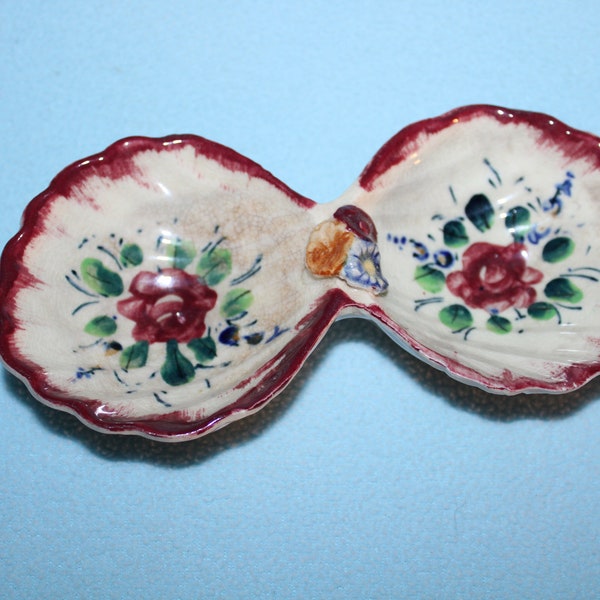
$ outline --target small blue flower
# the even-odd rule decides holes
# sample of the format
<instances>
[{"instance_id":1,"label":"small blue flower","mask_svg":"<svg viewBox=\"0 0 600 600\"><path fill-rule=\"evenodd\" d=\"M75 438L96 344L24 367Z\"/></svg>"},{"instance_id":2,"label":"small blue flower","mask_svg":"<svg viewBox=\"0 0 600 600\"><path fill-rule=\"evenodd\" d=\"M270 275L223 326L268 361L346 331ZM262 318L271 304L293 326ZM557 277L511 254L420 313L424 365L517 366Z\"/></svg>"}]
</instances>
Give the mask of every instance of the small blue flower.
<instances>
[{"instance_id":1,"label":"small blue flower","mask_svg":"<svg viewBox=\"0 0 600 600\"><path fill-rule=\"evenodd\" d=\"M220 343L231 346L238 346L240 338L239 329L236 325L232 325L222 330L218 338Z\"/></svg>"},{"instance_id":2,"label":"small blue flower","mask_svg":"<svg viewBox=\"0 0 600 600\"><path fill-rule=\"evenodd\" d=\"M530 243L536 246L540 241L551 233L551 229L548 227L543 230L539 231L537 224L528 232L527 238Z\"/></svg>"},{"instance_id":3,"label":"small blue flower","mask_svg":"<svg viewBox=\"0 0 600 600\"><path fill-rule=\"evenodd\" d=\"M380 254L376 244L366 240L362 240L357 238L352 245L348 254L348 257L340 275L344 279L352 286L367 289L375 294L380 294L386 291L388 283L381 273L380 260Z\"/></svg>"},{"instance_id":4,"label":"small blue flower","mask_svg":"<svg viewBox=\"0 0 600 600\"><path fill-rule=\"evenodd\" d=\"M413 253L413 257L420 261L426 261L429 257L429 252L427 248L424 244L420 242L415 240L411 240L414 249Z\"/></svg>"},{"instance_id":5,"label":"small blue flower","mask_svg":"<svg viewBox=\"0 0 600 600\"><path fill-rule=\"evenodd\" d=\"M560 184L556 184L556 188L559 193L563 193L568 196L570 197L572 192L572 184L573 186L571 179L566 179L565 181Z\"/></svg>"},{"instance_id":6,"label":"small blue flower","mask_svg":"<svg viewBox=\"0 0 600 600\"><path fill-rule=\"evenodd\" d=\"M453 265L454 259L452 253L446 250L440 250L434 253L434 260L437 266L444 268L448 268Z\"/></svg>"},{"instance_id":7,"label":"small blue flower","mask_svg":"<svg viewBox=\"0 0 600 600\"><path fill-rule=\"evenodd\" d=\"M560 199L560 195L558 192L555 196L547 201L542 205L543 212L549 212L555 216L561 213L563 205L563 201Z\"/></svg>"},{"instance_id":8,"label":"small blue flower","mask_svg":"<svg viewBox=\"0 0 600 600\"><path fill-rule=\"evenodd\" d=\"M248 344L252 345L256 345L258 344L263 340L264 334L263 332L258 332L247 335L245 335L244 338Z\"/></svg>"},{"instance_id":9,"label":"small blue flower","mask_svg":"<svg viewBox=\"0 0 600 600\"><path fill-rule=\"evenodd\" d=\"M77 371L74 378L70 381L85 379L91 379L92 375L94 375L96 371L103 370L102 368L98 367L94 367L87 369L81 368L83 367L78 367Z\"/></svg>"}]
</instances>

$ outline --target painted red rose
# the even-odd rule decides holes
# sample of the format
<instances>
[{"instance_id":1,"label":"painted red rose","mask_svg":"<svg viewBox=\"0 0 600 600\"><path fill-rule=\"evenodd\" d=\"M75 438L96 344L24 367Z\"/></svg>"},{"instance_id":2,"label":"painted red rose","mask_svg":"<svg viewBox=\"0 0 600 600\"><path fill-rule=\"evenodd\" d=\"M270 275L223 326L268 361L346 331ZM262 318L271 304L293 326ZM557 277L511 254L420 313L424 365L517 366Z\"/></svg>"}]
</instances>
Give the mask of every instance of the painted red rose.
<instances>
[{"instance_id":1,"label":"painted red rose","mask_svg":"<svg viewBox=\"0 0 600 600\"><path fill-rule=\"evenodd\" d=\"M536 300L536 292L532 285L540 282L544 274L537 269L527 266L527 247L520 243L513 243L507 246L501 246L479 241L471 245L462 256L463 270L451 273L447 278L447 286L453 294L463 299L467 306L474 308L482 308L492 312L501 312L509 308L525 308Z\"/></svg>"},{"instance_id":2,"label":"painted red rose","mask_svg":"<svg viewBox=\"0 0 600 600\"><path fill-rule=\"evenodd\" d=\"M216 292L207 286L195 276L179 269L168 268L158 272L139 272L130 283L129 291L132 296L117 303L117 309L120 314L136 322L132 334L136 341L146 341L150 343L174 340L185 343L202 336L205 331L205 314L214 307L217 297Z\"/></svg>"}]
</instances>

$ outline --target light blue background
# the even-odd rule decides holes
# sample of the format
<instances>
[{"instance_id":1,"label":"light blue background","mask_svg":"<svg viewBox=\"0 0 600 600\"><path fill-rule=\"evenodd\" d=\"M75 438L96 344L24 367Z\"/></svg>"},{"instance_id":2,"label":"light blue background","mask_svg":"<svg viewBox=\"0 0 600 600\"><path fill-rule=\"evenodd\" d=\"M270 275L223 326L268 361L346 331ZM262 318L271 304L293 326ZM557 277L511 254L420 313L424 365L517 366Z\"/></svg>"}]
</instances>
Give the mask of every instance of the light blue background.
<instances>
[{"instance_id":1,"label":"light blue background","mask_svg":"<svg viewBox=\"0 0 600 600\"><path fill-rule=\"evenodd\" d=\"M600 384L565 397L495 398L456 383L405 354L367 321L338 322L289 389L258 415L201 440L176 446L94 433L72 417L38 405L10 375L0 375L0 596L4 598L591 598L600 595ZM23 207L65 166L125 136L195 132L232 147L262 164L300 193L322 202L336 198L354 179L382 143L404 125L465 104L482 102L547 112L576 127L600 133L600 10L594 0L574 2L267 2L4 2L0 22L1 175L2 181L0 240L3 244L16 232Z\"/></svg>"}]
</instances>

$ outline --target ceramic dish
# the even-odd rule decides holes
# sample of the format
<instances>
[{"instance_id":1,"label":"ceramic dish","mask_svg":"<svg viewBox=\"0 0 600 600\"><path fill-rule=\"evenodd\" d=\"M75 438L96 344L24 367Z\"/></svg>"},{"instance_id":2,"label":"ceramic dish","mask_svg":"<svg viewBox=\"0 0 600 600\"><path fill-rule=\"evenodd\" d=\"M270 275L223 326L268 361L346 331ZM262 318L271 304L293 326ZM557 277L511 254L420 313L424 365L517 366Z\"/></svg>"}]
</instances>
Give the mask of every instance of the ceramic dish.
<instances>
[{"instance_id":1,"label":"ceramic dish","mask_svg":"<svg viewBox=\"0 0 600 600\"><path fill-rule=\"evenodd\" d=\"M196 136L126 139L64 170L25 210L22 228L5 248L1 266L1 351L4 362L42 402L73 413L94 428L109 432L139 434L170 441L195 438L260 409L286 386L335 319L347 316L369 317L409 351L460 380L502 394L539 391L566 392L584 384L599 371L600 228L600 140L545 115L473 105L407 127L385 144L351 187L331 204L317 204L299 195L255 163L225 147Z\"/></svg>"}]
</instances>

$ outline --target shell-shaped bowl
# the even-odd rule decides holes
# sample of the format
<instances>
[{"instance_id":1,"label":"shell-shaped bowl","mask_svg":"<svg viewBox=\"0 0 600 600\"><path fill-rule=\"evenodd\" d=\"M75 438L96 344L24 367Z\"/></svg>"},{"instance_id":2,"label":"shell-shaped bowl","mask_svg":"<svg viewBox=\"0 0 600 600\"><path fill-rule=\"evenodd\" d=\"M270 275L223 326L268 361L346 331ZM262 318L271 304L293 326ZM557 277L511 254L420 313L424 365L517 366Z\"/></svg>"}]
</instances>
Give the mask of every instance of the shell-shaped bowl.
<instances>
[{"instance_id":1,"label":"shell-shaped bowl","mask_svg":"<svg viewBox=\"0 0 600 600\"><path fill-rule=\"evenodd\" d=\"M258 410L286 386L336 318L366 315L409 351L460 380L502 394L539 391L564 392L580 387L599 372L600 252L596 234L600 227L600 140L545 115L486 106L470 106L407 127L386 143L352 186L338 200L320 205L294 192L254 162L218 144L193 135L125 139L61 172L25 210L21 230L7 245L2 256L0 287L0 350L5 363L41 402L72 413L100 431L140 434L170 442L195 438Z\"/></svg>"}]
</instances>

